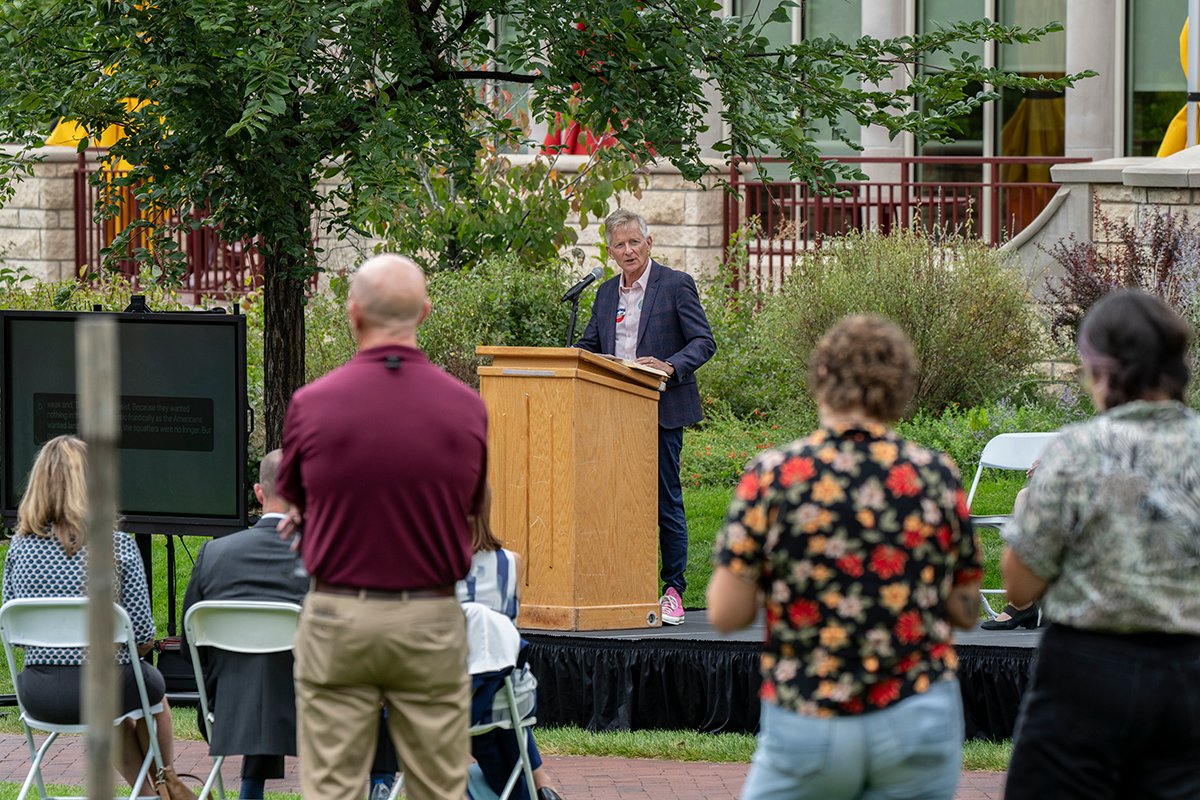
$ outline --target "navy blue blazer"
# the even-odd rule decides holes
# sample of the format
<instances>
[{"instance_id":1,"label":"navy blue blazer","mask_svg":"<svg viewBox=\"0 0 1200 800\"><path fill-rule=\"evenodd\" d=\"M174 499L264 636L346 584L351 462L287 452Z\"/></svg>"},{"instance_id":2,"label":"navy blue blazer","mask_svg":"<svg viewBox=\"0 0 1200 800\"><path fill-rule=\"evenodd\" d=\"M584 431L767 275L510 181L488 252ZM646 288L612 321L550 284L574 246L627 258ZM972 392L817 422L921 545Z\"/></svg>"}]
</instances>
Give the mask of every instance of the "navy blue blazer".
<instances>
[{"instance_id":1,"label":"navy blue blazer","mask_svg":"<svg viewBox=\"0 0 1200 800\"><path fill-rule=\"evenodd\" d=\"M694 372L715 353L715 342L691 275L653 263L642 306L636 352L637 357L649 356L671 362L675 370L659 400L659 426L666 428L678 428L701 422L703 415ZM592 309L592 316L584 333L574 346L598 354L614 354L619 280L619 274L600 285Z\"/></svg>"}]
</instances>

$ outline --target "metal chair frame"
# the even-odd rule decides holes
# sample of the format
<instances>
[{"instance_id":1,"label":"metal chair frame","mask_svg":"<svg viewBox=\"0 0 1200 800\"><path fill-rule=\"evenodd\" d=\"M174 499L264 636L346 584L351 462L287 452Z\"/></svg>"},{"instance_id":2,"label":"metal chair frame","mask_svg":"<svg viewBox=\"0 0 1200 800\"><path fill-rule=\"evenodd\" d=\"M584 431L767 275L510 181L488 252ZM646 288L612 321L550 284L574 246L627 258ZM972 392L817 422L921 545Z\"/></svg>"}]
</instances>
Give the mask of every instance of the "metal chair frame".
<instances>
[{"instance_id":1,"label":"metal chair frame","mask_svg":"<svg viewBox=\"0 0 1200 800\"><path fill-rule=\"evenodd\" d=\"M41 800L49 798L40 769L47 752L60 734L81 734L87 732L87 724L60 724L37 719L28 712L16 681L17 669L14 647L80 648L88 646L87 598L80 597L14 598L0 607L0 635L14 687L22 725L32 760L32 764L16 800L25 800L35 780ZM149 747L132 790L131 797L158 800L157 794L140 794L152 764L161 772L163 763L157 740L154 714L162 712L163 704L150 705L142 673L135 663L134 674L142 707L118 717L113 721L114 727L127 719L144 719L149 732ZM128 614L119 604L114 604L115 626L113 642L127 647L136 661L136 640ZM34 729L49 733L39 749L33 738ZM85 796L54 795L55 800L86 800Z\"/></svg>"},{"instance_id":2,"label":"metal chair frame","mask_svg":"<svg viewBox=\"0 0 1200 800\"><path fill-rule=\"evenodd\" d=\"M202 715L210 743L214 718L205 686L197 648L203 646L244 654L267 654L292 650L296 628L301 607L293 603L266 601L227 601L216 600L199 602L189 608L183 623L197 686ZM220 770L226 756L214 754L212 767L197 800L206 800L215 786L219 800L225 800L224 788Z\"/></svg>"},{"instance_id":3,"label":"metal chair frame","mask_svg":"<svg viewBox=\"0 0 1200 800\"><path fill-rule=\"evenodd\" d=\"M999 434L986 443L967 498L967 505L970 509L984 469L988 468L1015 471L1027 471L1040 457L1051 440L1057 436L1057 432L1025 432ZM972 516L971 520L974 526L993 528L999 530L1005 525L1012 514ZM980 589L984 610L989 620L997 619L1000 612L995 611L988 600L988 595L1002 595L1007 593L1002 589Z\"/></svg>"}]
</instances>

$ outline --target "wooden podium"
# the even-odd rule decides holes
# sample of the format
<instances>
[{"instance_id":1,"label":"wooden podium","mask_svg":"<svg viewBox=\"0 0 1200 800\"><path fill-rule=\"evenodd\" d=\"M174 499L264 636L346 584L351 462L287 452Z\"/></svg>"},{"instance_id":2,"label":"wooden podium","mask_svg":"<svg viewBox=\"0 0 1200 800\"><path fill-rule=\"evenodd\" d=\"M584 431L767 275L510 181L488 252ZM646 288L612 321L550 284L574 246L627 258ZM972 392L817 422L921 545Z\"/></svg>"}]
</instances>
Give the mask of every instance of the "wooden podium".
<instances>
[{"instance_id":1,"label":"wooden podium","mask_svg":"<svg viewBox=\"0 0 1200 800\"><path fill-rule=\"evenodd\" d=\"M478 368L489 417L489 477L493 493L491 524L507 548L519 553L525 561L519 627L574 631L661 626L658 598L658 456L657 407L661 377L573 348L477 347L476 354L493 357L493 366Z\"/></svg>"}]
</instances>

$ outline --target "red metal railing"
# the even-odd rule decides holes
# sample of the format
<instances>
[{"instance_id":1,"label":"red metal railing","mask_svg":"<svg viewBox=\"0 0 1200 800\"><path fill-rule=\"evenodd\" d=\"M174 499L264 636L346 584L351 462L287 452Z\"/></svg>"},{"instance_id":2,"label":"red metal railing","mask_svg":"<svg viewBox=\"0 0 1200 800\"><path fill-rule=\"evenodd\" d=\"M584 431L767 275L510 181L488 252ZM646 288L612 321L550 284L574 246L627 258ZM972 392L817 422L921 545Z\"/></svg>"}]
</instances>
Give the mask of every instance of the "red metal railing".
<instances>
[{"instance_id":1,"label":"red metal railing","mask_svg":"<svg viewBox=\"0 0 1200 800\"><path fill-rule=\"evenodd\" d=\"M202 226L177 232L172 236L185 258L185 269L181 283L181 291L192 294L195 302L202 296L217 299L243 295L263 285L263 263L253 241L226 242L222 239L218 227ZM132 187L116 187L109 190L92 184L90 177L99 172L108 183L129 176L127 171L89 169L82 154L74 175L75 259L78 278L99 275L102 267L101 250L110 246L119 233L135 221L148 219L135 197ZM133 256L134 249L151 247L149 228L139 228L133 232L126 257L115 261L116 269L128 276L137 289L141 265ZM120 200L118 216L95 222L96 209L111 191ZM172 225L178 223L179 217L172 213L164 222ZM205 215L197 213L193 218L204 219Z\"/></svg>"},{"instance_id":2,"label":"red metal railing","mask_svg":"<svg viewBox=\"0 0 1200 800\"><path fill-rule=\"evenodd\" d=\"M887 232L895 228L920 227L937 235L957 235L978 238L997 246L1016 235L1038 216L1060 185L1049 181L1049 167L1054 164L1086 162L1092 159L1052 157L909 157L905 158L839 157L837 161L864 166L862 171L887 178L839 182L836 186L841 196L821 196L803 182L744 180L735 161L730 180L735 192L724 195L724 232L727 245L736 229L757 217L757 233L747 241L752 272L757 272L759 285L769 287L779 285L799 251L819 242L821 238L870 229ZM767 162L784 163L782 159L763 159Z\"/></svg>"}]
</instances>

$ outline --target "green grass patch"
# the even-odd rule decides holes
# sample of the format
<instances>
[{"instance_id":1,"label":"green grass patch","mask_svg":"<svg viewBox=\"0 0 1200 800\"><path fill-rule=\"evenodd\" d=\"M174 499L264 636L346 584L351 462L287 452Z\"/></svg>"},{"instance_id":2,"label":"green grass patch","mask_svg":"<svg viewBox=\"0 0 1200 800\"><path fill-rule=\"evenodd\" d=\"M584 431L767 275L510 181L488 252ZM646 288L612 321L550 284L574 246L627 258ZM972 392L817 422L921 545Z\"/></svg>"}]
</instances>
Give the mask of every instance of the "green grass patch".
<instances>
[{"instance_id":1,"label":"green grass patch","mask_svg":"<svg viewBox=\"0 0 1200 800\"><path fill-rule=\"evenodd\" d=\"M575 726L539 727L534 730L539 750L543 755L662 759L680 761L696 761L720 763L749 763L756 747L756 738L749 734L710 734L687 731L640 731L591 733ZM962 769L976 771L1005 771L1011 758L1012 740L999 741L972 740L964 743Z\"/></svg>"},{"instance_id":2,"label":"green grass patch","mask_svg":"<svg viewBox=\"0 0 1200 800\"><path fill-rule=\"evenodd\" d=\"M748 734L713 734L690 731L651 731L647 730L592 733L576 726L559 727L539 727L534 730L539 751L544 755L658 759L723 763L748 763L756 746L755 736Z\"/></svg>"},{"instance_id":3,"label":"green grass patch","mask_svg":"<svg viewBox=\"0 0 1200 800\"><path fill-rule=\"evenodd\" d=\"M683 598L684 608L702 608L706 606L705 594L712 570L711 560L715 538L723 523L728 505L732 497L733 487L725 488L686 488L682 491L688 526L688 560L685 578L687 585Z\"/></svg>"},{"instance_id":4,"label":"green grass patch","mask_svg":"<svg viewBox=\"0 0 1200 800\"><path fill-rule=\"evenodd\" d=\"M1013 748L1012 742L1009 738L998 742L977 739L965 742L963 750L962 769L972 771L1007 771Z\"/></svg>"}]
</instances>

